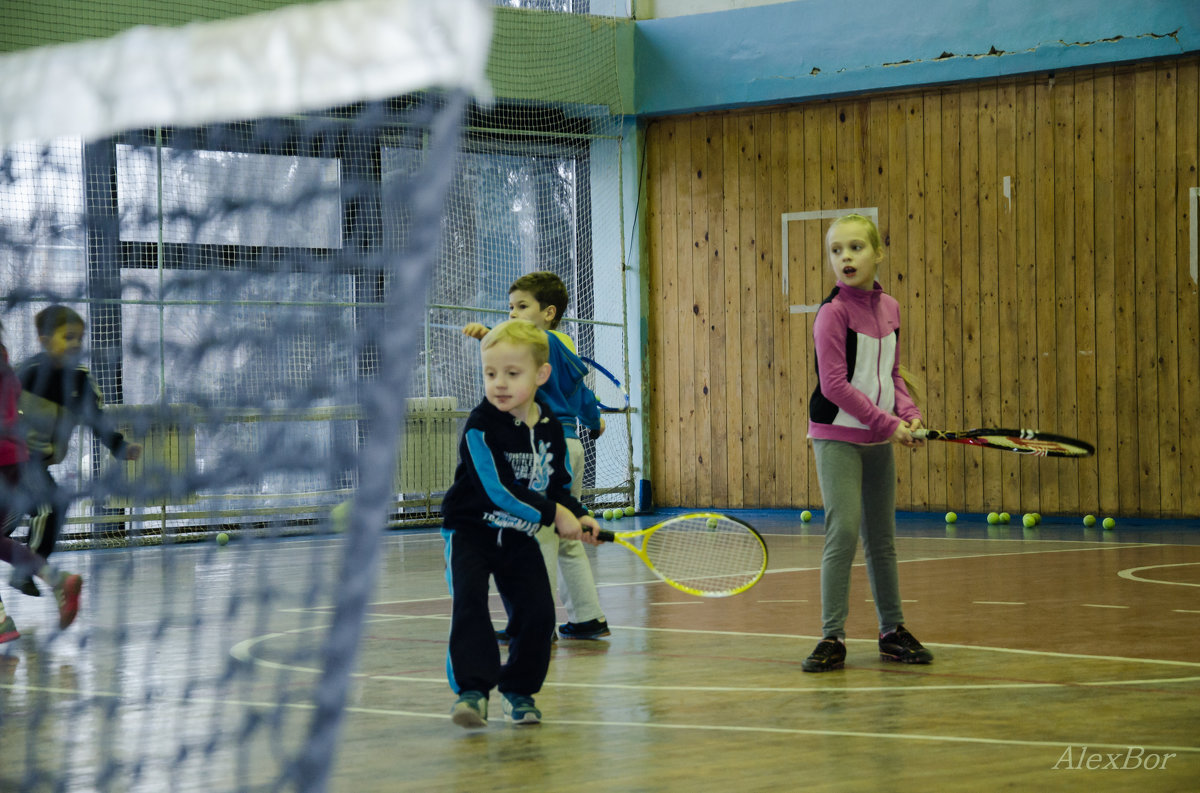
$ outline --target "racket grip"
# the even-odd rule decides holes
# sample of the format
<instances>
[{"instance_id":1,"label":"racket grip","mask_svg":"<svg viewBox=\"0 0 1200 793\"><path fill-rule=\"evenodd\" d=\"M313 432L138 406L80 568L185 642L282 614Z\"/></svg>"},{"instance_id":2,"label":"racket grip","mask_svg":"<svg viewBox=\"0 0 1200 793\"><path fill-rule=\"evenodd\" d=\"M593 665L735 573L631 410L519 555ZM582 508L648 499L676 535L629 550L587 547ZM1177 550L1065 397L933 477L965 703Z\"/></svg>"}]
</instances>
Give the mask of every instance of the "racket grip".
<instances>
[{"instance_id":1,"label":"racket grip","mask_svg":"<svg viewBox=\"0 0 1200 793\"><path fill-rule=\"evenodd\" d=\"M615 539L615 534L611 531L605 529L601 529L598 533L598 539L603 542L613 542Z\"/></svg>"},{"instance_id":2,"label":"racket grip","mask_svg":"<svg viewBox=\"0 0 1200 793\"><path fill-rule=\"evenodd\" d=\"M912 435L914 439L924 440L928 438L930 433L928 429L920 428L912 431Z\"/></svg>"}]
</instances>

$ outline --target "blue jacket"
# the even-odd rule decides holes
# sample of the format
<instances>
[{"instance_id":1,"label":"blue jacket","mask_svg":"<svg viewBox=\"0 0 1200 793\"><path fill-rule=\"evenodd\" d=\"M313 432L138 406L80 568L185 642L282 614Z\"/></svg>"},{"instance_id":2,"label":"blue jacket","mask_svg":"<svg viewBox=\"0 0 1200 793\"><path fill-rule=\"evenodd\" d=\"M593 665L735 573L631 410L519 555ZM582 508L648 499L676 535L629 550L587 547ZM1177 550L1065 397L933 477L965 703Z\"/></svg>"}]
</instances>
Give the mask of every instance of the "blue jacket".
<instances>
[{"instance_id":1,"label":"blue jacket","mask_svg":"<svg viewBox=\"0 0 1200 793\"><path fill-rule=\"evenodd\" d=\"M586 365L575 353L570 337L552 330L546 332L549 339L549 362L552 368L549 380L539 388L539 395L544 396L551 412L557 416L563 427L565 438L578 438L577 421L592 430L599 429L601 416L598 401L594 394L583 382L588 371Z\"/></svg>"},{"instance_id":2,"label":"blue jacket","mask_svg":"<svg viewBox=\"0 0 1200 793\"><path fill-rule=\"evenodd\" d=\"M481 531L500 542L502 529L511 529L533 536L542 525L553 525L557 507L560 503L578 517L587 513L587 509L569 493L572 475L563 433L539 389L536 400L540 409L540 418L532 427L499 410L485 399L473 409L467 420L459 446L459 459L454 480L443 501L444 527L450 531Z\"/></svg>"}]
</instances>

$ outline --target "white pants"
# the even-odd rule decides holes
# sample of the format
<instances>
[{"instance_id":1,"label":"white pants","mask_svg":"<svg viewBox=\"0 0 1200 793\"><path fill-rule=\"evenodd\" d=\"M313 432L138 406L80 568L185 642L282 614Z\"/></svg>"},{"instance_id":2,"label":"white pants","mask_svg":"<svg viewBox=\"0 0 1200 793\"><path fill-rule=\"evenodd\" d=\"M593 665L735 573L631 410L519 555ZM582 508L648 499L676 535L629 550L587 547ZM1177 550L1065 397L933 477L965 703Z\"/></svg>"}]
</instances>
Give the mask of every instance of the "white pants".
<instances>
[{"instance_id":1,"label":"white pants","mask_svg":"<svg viewBox=\"0 0 1200 793\"><path fill-rule=\"evenodd\" d=\"M557 582L560 599L566 610L568 621L578 623L605 618L599 602L590 559L585 544L577 540L562 540L551 525L538 531L537 537L551 582ZM581 497L585 462L583 446L579 439L569 437L566 441L572 473L571 493L577 499Z\"/></svg>"}]
</instances>

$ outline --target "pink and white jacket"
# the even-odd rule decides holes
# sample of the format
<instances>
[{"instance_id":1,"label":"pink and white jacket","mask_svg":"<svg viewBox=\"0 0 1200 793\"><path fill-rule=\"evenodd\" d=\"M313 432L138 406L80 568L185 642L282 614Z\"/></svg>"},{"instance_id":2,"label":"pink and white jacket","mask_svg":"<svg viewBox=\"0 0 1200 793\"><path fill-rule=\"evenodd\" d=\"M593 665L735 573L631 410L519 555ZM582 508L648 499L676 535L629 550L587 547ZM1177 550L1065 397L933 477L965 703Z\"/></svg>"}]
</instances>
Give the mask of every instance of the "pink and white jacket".
<instances>
[{"instance_id":1,"label":"pink and white jacket","mask_svg":"<svg viewBox=\"0 0 1200 793\"><path fill-rule=\"evenodd\" d=\"M22 390L20 381L10 365L7 349L0 343L0 467L14 465L27 461L29 456L25 439L18 425L18 401Z\"/></svg>"},{"instance_id":2,"label":"pink and white jacket","mask_svg":"<svg viewBox=\"0 0 1200 793\"><path fill-rule=\"evenodd\" d=\"M848 287L839 282L819 308L813 327L818 383L809 403L809 437L863 444L887 443L902 420L909 421L922 417L899 374L899 343L900 315L898 303L876 282L871 291Z\"/></svg>"}]
</instances>

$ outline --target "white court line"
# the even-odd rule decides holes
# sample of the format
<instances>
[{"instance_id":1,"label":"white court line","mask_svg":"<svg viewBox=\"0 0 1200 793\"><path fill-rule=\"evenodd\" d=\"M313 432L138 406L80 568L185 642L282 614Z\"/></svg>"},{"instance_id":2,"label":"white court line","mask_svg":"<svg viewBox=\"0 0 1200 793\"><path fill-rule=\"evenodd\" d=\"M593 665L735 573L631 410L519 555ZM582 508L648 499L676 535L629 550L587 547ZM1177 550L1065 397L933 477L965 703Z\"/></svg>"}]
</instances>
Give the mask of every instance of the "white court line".
<instances>
[{"instance_id":1,"label":"white court line","mask_svg":"<svg viewBox=\"0 0 1200 793\"><path fill-rule=\"evenodd\" d=\"M753 726L639 721L635 722L557 719L550 719L542 724L538 732L553 729L558 725L579 727L749 733L840 737L872 740L915 741L929 743L952 743L1049 748L1078 747L1082 741L1039 741L947 735L916 734ZM198 697L192 695L178 701L194 705L216 705L249 708L265 712L280 709L311 711L318 706L308 702L287 702ZM450 715L442 711L436 713L399 709L348 705L343 709L347 713L381 716L394 716L449 721ZM121 699L124 695L120 693L10 684L0 684L0 689L42 692L84 697ZM1200 754L1200 746L1163 746L1138 743L1144 750L1157 753L1171 752ZM1096 749L1128 750L1130 743L1108 744L1088 740L1086 746Z\"/></svg>"},{"instance_id":2,"label":"white court line","mask_svg":"<svg viewBox=\"0 0 1200 793\"><path fill-rule=\"evenodd\" d=\"M1163 564L1145 566L1126 569L1118 572L1118 576L1131 580L1150 583L1187 586L1200 587L1200 583L1192 582L1166 581L1141 577L1135 574L1142 571L1176 567L1183 567L1200 565L1200 562L1187 562L1183 563Z\"/></svg>"},{"instance_id":3,"label":"white court line","mask_svg":"<svg viewBox=\"0 0 1200 793\"><path fill-rule=\"evenodd\" d=\"M1121 657L974 645L928 642L922 643L930 647L1007 654L1108 662L1121 662L1157 666L1173 666L1200 669L1200 662L1162 659ZM778 639L805 643L822 638L818 635L784 634L757 632L612 625L622 631L768 639ZM326 625L315 625L281 632L276 632L246 639L231 647L230 654L237 659L272 666L276 663L255 658L250 651L253 646L266 640L293 634L325 629ZM427 620L450 621L450 614L437 615L373 615L366 621L373 623L404 620ZM878 639L864 639L846 638L847 645L859 643L875 645ZM1100 683L1078 683L1060 684L1052 683L1036 685L1103 685ZM1110 685L1123 685L1130 681L1115 681ZM1165 679L1157 682L1171 682L1175 679ZM884 690L897 690L893 685ZM786 689L800 691L808 689ZM1185 678L1191 680L1200 678Z\"/></svg>"},{"instance_id":4,"label":"white court line","mask_svg":"<svg viewBox=\"0 0 1200 793\"><path fill-rule=\"evenodd\" d=\"M957 561L1047 554L1101 551L1138 548L1155 547L1143 544L1130 544L1126 545L1112 545L1077 548L1026 550L996 553L985 553L949 556L921 557L909 559L897 559L898 563L905 564L928 562ZM820 570L819 566L813 567L803 567L768 569L767 574L798 572L806 572ZM865 562L855 562L854 567L865 567Z\"/></svg>"},{"instance_id":5,"label":"white court line","mask_svg":"<svg viewBox=\"0 0 1200 793\"><path fill-rule=\"evenodd\" d=\"M993 605L1016 606L1023 606L1028 605L1024 602L996 601L973 601L973 604L978 605Z\"/></svg>"},{"instance_id":6,"label":"white court line","mask_svg":"<svg viewBox=\"0 0 1200 793\"><path fill-rule=\"evenodd\" d=\"M1081 606L1086 607L1110 609L1127 609L1131 608L1130 606L1122 605L1094 604L1088 603L1082 603Z\"/></svg>"},{"instance_id":7,"label":"white court line","mask_svg":"<svg viewBox=\"0 0 1200 793\"><path fill-rule=\"evenodd\" d=\"M546 680L544 688L564 688L667 692L722 693L805 694L906 693L965 690L1051 689L1150 686L1200 681L1200 675L1176 678L1157 678L1059 682L1006 682L934 684L909 686L887 685L855 686L716 686L578 682ZM307 632L322 627L316 626L287 632L268 634L241 642L229 651L236 659L270 669L320 675L320 669L258 658L252 652L254 645L293 633ZM444 686L447 680L441 675L434 677L356 672L350 675L356 679ZM661 631L683 633L731 633L714 631L693 631L678 629L642 629L649 631ZM1157 663L1152 659L1117 659L1138 663ZM1038 651L1020 651L1035 655L1065 655ZM932 645L942 647L958 647L964 649L985 649L959 645ZM1188 666L1200 666L1197 662L1164 662ZM848 639L847 643L861 642L875 644L874 640ZM1067 656L1074 658L1095 658L1091 656Z\"/></svg>"}]
</instances>

